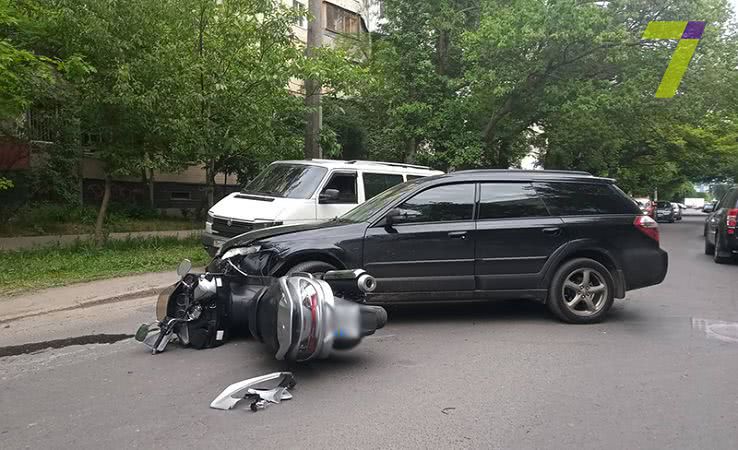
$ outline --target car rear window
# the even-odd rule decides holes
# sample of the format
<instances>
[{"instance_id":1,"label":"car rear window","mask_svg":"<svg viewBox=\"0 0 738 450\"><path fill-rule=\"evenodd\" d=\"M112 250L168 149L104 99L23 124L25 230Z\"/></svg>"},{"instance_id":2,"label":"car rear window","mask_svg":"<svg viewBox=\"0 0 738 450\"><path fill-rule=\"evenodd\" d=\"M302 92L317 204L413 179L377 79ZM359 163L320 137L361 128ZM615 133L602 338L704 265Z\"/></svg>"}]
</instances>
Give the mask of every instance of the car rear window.
<instances>
[{"instance_id":1,"label":"car rear window","mask_svg":"<svg viewBox=\"0 0 738 450\"><path fill-rule=\"evenodd\" d=\"M552 215L565 216L611 214L641 214L640 208L616 186L606 183L566 182L541 182L534 185L545 204Z\"/></svg>"},{"instance_id":2,"label":"car rear window","mask_svg":"<svg viewBox=\"0 0 738 450\"><path fill-rule=\"evenodd\" d=\"M729 209L738 208L738 189L734 189L725 194L725 195L719 204L719 208L727 208Z\"/></svg>"}]
</instances>

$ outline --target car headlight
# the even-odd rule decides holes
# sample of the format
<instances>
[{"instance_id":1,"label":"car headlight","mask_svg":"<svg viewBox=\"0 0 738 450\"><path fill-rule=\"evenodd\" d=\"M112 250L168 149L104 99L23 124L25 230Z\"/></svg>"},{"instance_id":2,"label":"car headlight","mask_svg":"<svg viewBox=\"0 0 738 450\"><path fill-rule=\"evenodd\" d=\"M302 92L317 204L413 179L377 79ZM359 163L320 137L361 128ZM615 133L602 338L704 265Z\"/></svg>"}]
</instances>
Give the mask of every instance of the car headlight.
<instances>
[{"instance_id":1,"label":"car headlight","mask_svg":"<svg viewBox=\"0 0 738 450\"><path fill-rule=\"evenodd\" d=\"M222 261L223 260L229 259L235 256L244 256L256 253L261 250L261 245L253 245L255 246L239 247L231 248L224 253L221 257Z\"/></svg>"}]
</instances>

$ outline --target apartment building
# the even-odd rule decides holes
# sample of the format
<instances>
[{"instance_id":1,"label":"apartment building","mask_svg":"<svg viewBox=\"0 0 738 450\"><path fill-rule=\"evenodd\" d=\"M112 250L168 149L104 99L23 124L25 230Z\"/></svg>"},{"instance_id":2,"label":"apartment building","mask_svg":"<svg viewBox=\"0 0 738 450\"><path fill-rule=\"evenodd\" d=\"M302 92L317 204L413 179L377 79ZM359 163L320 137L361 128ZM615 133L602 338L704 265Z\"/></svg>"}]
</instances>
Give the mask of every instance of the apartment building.
<instances>
[{"instance_id":1,"label":"apartment building","mask_svg":"<svg viewBox=\"0 0 738 450\"><path fill-rule=\"evenodd\" d=\"M155 207L176 212L180 210L197 208L203 205L206 195L206 181L204 168L193 166L177 173L165 173L155 172L153 177L154 181L153 195ZM371 1L347 0L322 0L323 45L332 45L341 34L367 32L367 12ZM102 197L104 173L100 162L92 158L85 158L81 164L82 192L83 202L97 205ZM115 201L148 204L151 193L148 186L142 182L142 176L119 177L114 180L112 196ZM220 173L216 178L216 200L240 188L236 176L226 176ZM304 44L307 40L307 18L302 18L293 25L292 30L297 39ZM300 6L307 11L309 0L281 0L285 5L295 7ZM294 80L287 88L296 94L302 93L302 80Z\"/></svg>"}]
</instances>

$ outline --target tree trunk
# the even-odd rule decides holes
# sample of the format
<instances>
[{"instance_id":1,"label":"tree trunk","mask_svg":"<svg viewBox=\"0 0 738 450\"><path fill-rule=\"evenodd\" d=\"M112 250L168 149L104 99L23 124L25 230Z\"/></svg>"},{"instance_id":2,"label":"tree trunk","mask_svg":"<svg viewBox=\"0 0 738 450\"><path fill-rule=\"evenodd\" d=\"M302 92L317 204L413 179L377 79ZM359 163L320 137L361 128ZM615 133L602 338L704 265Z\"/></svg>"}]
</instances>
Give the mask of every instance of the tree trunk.
<instances>
[{"instance_id":1,"label":"tree trunk","mask_svg":"<svg viewBox=\"0 0 738 450\"><path fill-rule=\"evenodd\" d=\"M207 197L207 205L208 209L212 207L215 203L214 199L215 195L215 163L211 159L208 163L206 170Z\"/></svg>"},{"instance_id":2,"label":"tree trunk","mask_svg":"<svg viewBox=\"0 0 738 450\"><path fill-rule=\"evenodd\" d=\"M149 204L152 209L156 207L155 202L155 189L154 170L150 169L149 173L148 182L148 186Z\"/></svg>"},{"instance_id":3,"label":"tree trunk","mask_svg":"<svg viewBox=\"0 0 738 450\"><path fill-rule=\"evenodd\" d=\"M111 190L112 180L110 175L106 173L104 183L104 192L97 218L95 228L95 241L98 246L101 246L105 241L105 236L103 229L111 194Z\"/></svg>"},{"instance_id":4,"label":"tree trunk","mask_svg":"<svg viewBox=\"0 0 738 450\"><path fill-rule=\"evenodd\" d=\"M154 199L154 190L153 169L148 169L144 167L142 170L142 180L143 184L147 187L148 193L148 204L150 208L155 208Z\"/></svg>"},{"instance_id":5,"label":"tree trunk","mask_svg":"<svg viewBox=\"0 0 738 450\"><path fill-rule=\"evenodd\" d=\"M322 85L320 80L316 79L304 79L305 97L305 103L307 110L304 150L304 155L306 159L317 158L322 158L322 149L320 145L320 133L322 126L322 120L321 97ZM306 53L307 58L312 58L314 54L314 49L321 47L322 43L323 28L322 23L322 0L309 0L309 11L312 19L308 23Z\"/></svg>"},{"instance_id":6,"label":"tree trunk","mask_svg":"<svg viewBox=\"0 0 738 450\"><path fill-rule=\"evenodd\" d=\"M406 163L410 164L414 164L416 159L417 147L417 141L415 137L410 137L406 142L406 151L404 157Z\"/></svg>"},{"instance_id":7,"label":"tree trunk","mask_svg":"<svg viewBox=\"0 0 738 450\"><path fill-rule=\"evenodd\" d=\"M439 35L436 43L437 65L436 71L440 75L446 75L448 70L448 61L449 57L448 52L449 51L450 39L448 30L439 30Z\"/></svg>"}]
</instances>

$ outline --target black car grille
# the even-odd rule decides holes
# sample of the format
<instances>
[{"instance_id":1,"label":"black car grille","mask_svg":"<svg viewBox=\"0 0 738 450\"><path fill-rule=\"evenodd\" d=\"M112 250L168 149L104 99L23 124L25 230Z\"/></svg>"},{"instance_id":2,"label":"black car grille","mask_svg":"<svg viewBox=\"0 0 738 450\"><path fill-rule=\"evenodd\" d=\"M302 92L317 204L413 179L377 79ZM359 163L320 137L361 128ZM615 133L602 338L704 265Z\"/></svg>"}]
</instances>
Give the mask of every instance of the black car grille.
<instances>
[{"instance_id":1,"label":"black car grille","mask_svg":"<svg viewBox=\"0 0 738 450\"><path fill-rule=\"evenodd\" d=\"M213 231L218 234L227 237L233 237L253 230L257 228L262 228L267 224L258 224L215 218L214 217L212 227Z\"/></svg>"}]
</instances>

